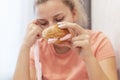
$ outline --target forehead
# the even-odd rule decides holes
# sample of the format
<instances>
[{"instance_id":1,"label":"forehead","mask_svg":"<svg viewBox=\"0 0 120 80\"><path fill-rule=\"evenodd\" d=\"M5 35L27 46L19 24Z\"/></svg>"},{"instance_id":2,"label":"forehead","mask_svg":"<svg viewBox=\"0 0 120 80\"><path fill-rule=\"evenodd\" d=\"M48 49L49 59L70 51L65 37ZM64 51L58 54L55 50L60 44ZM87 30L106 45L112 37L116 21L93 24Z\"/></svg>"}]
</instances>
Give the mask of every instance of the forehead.
<instances>
[{"instance_id":1,"label":"forehead","mask_svg":"<svg viewBox=\"0 0 120 80\"><path fill-rule=\"evenodd\" d=\"M62 1L63 0L50 0L46 2L38 5L36 8L37 16L41 17L45 17L43 18L47 17L46 18L50 16L53 16L58 13L62 13L67 14L67 12L71 9L67 8L69 7L65 5Z\"/></svg>"}]
</instances>

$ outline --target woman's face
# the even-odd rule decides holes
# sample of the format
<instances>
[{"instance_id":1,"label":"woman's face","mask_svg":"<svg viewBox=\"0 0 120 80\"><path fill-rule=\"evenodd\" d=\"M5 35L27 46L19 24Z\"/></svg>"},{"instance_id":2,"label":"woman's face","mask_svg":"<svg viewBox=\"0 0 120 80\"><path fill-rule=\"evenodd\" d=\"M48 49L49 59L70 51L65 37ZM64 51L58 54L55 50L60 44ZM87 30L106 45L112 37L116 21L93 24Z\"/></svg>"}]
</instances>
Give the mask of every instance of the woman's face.
<instances>
[{"instance_id":1,"label":"woman's face","mask_svg":"<svg viewBox=\"0 0 120 80\"><path fill-rule=\"evenodd\" d=\"M59 22L67 21L68 22L72 22L76 21L76 14L75 10L71 11L70 8L63 3L62 0L50 0L46 2L38 5L36 7L37 17L40 24L42 28L45 28L53 25Z\"/></svg>"}]
</instances>

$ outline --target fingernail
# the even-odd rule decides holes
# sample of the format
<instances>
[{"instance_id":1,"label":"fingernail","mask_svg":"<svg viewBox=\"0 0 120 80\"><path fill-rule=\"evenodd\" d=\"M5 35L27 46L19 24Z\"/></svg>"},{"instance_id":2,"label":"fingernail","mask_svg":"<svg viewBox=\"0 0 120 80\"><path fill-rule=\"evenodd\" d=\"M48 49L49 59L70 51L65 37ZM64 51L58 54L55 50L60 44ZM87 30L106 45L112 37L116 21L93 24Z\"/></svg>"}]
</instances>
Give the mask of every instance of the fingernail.
<instances>
[{"instance_id":1,"label":"fingernail","mask_svg":"<svg viewBox=\"0 0 120 80\"><path fill-rule=\"evenodd\" d=\"M59 24L58 26L59 28L63 28L64 25L65 27L65 24Z\"/></svg>"},{"instance_id":2,"label":"fingernail","mask_svg":"<svg viewBox=\"0 0 120 80\"><path fill-rule=\"evenodd\" d=\"M57 24L59 25L63 23L59 22Z\"/></svg>"},{"instance_id":3,"label":"fingernail","mask_svg":"<svg viewBox=\"0 0 120 80\"><path fill-rule=\"evenodd\" d=\"M57 38L52 38L48 39L48 44L55 43L57 40Z\"/></svg>"},{"instance_id":4,"label":"fingernail","mask_svg":"<svg viewBox=\"0 0 120 80\"><path fill-rule=\"evenodd\" d=\"M71 38L72 35L70 34L68 34L62 38L60 38L60 41L63 41L68 39Z\"/></svg>"}]
</instances>

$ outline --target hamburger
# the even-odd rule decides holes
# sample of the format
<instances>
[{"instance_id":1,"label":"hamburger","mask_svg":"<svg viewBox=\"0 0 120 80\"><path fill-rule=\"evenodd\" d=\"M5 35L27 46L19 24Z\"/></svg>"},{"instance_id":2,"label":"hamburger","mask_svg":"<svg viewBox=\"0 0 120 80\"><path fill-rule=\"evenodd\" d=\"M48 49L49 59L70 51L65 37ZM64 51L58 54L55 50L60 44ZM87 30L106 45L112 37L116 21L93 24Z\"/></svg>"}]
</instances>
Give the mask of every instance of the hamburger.
<instances>
[{"instance_id":1,"label":"hamburger","mask_svg":"<svg viewBox=\"0 0 120 80\"><path fill-rule=\"evenodd\" d=\"M63 41L60 41L60 38L64 37L65 35L69 34L69 31L66 29L60 29L57 24L52 26L51 26L43 30L42 35L42 36L47 42L48 40L49 39L54 39L54 38L58 40L54 43L56 43L59 44L65 42L67 40Z\"/></svg>"}]
</instances>

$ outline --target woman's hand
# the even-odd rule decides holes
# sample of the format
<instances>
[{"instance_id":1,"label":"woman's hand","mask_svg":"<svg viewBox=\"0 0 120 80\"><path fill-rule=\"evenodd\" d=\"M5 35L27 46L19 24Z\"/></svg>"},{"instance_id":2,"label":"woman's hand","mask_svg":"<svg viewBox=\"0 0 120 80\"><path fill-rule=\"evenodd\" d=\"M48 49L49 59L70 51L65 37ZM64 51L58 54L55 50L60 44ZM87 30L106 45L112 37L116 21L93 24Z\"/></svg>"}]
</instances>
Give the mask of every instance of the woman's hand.
<instances>
[{"instance_id":1,"label":"woman's hand","mask_svg":"<svg viewBox=\"0 0 120 80\"><path fill-rule=\"evenodd\" d=\"M31 47L35 42L37 39L41 37L42 29L40 26L39 22L37 21L39 20L35 20L33 21L28 25L27 30L23 43L23 45L26 45L27 47Z\"/></svg>"},{"instance_id":2,"label":"woman's hand","mask_svg":"<svg viewBox=\"0 0 120 80\"><path fill-rule=\"evenodd\" d=\"M92 53L90 41L90 37L86 30L82 28L82 27L75 23L64 22L60 22L59 24L58 22L58 27L62 29L67 28L69 31L72 37L71 42L71 44L70 44L72 48L76 51L78 52L76 53L79 53L83 59L85 59L93 55L92 54ZM61 40L67 40L68 39L69 41L70 37L71 36L66 36L60 39Z\"/></svg>"}]
</instances>

